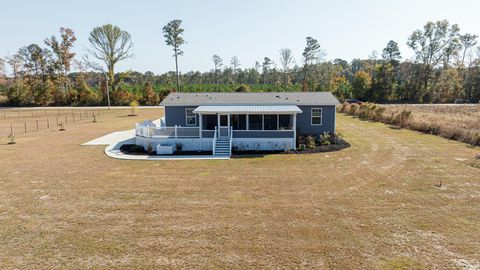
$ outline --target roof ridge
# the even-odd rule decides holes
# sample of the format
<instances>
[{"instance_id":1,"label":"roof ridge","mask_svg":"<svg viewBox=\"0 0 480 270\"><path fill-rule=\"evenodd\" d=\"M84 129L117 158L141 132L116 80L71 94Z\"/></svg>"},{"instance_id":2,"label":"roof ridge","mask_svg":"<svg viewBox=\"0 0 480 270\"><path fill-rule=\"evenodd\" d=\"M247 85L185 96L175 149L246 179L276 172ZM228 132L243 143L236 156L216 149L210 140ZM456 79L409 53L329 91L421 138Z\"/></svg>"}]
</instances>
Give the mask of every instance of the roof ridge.
<instances>
[{"instance_id":1,"label":"roof ridge","mask_svg":"<svg viewBox=\"0 0 480 270\"><path fill-rule=\"evenodd\" d=\"M313 105L335 105L339 104L338 100L329 92L294 92L290 91L288 92L195 92L179 93L177 92L169 94L161 103L161 105L174 105L179 106L186 105L193 106L201 104L220 104L224 105L231 104L243 104L247 105L258 104L262 104L266 105L273 104Z\"/></svg>"}]
</instances>

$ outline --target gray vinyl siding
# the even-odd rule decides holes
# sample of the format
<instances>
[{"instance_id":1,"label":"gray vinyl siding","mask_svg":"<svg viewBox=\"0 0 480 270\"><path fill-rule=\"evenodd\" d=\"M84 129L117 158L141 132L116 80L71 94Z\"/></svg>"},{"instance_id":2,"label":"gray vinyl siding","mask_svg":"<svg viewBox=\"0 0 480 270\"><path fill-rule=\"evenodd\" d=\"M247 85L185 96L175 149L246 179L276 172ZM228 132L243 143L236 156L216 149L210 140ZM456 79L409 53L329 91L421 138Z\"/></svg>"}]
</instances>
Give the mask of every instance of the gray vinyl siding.
<instances>
[{"instance_id":1,"label":"gray vinyl siding","mask_svg":"<svg viewBox=\"0 0 480 270\"><path fill-rule=\"evenodd\" d=\"M335 106L298 106L303 112L297 115L297 131L299 135L304 135L313 134L317 135L325 132L334 133L335 129L335 115L336 113ZM165 121L167 126L186 126L186 117L185 113L186 108L190 108L194 109L198 106L165 106ZM263 132L247 131L249 132L243 131L241 136L240 132L234 133L234 137L241 138L287 138L285 136L289 136L290 132L261 131ZM322 125L319 126L315 125L311 125L311 108L322 108ZM213 137L213 131L205 131L201 134L206 138ZM197 127L199 124L199 119L197 114Z\"/></svg>"},{"instance_id":2,"label":"gray vinyl siding","mask_svg":"<svg viewBox=\"0 0 480 270\"><path fill-rule=\"evenodd\" d=\"M189 108L195 109L198 106L165 106L165 118L166 126L176 126L174 125L183 126L187 126L186 123L186 109ZM199 122L198 115L195 117L197 118L196 122L198 127Z\"/></svg>"},{"instance_id":3,"label":"gray vinyl siding","mask_svg":"<svg viewBox=\"0 0 480 270\"><path fill-rule=\"evenodd\" d=\"M300 135L305 135L312 134L316 135L321 134L324 132L334 133L335 129L335 117L336 111L335 106L298 106L304 112L297 115L297 130ZM311 108L322 108L322 125L311 125Z\"/></svg>"}]
</instances>

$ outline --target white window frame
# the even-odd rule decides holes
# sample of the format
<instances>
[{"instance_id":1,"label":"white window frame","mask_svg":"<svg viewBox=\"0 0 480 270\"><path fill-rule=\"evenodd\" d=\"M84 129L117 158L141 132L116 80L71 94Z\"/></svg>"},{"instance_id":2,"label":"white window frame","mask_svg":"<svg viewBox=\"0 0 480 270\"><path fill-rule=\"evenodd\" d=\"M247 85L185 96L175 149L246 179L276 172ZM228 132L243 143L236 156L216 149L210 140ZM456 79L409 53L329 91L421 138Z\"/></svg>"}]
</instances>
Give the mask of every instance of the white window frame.
<instances>
[{"instance_id":1,"label":"white window frame","mask_svg":"<svg viewBox=\"0 0 480 270\"><path fill-rule=\"evenodd\" d=\"M323 120L323 109L321 108L311 108L311 126L322 126ZM320 117L320 124L314 124L313 122L313 118L316 117L316 118ZM313 113L314 110L320 110L320 116L314 116Z\"/></svg>"},{"instance_id":2,"label":"white window frame","mask_svg":"<svg viewBox=\"0 0 480 270\"><path fill-rule=\"evenodd\" d=\"M194 113L192 112L196 109L192 108L186 108L185 111L185 117L186 123L185 121L186 126L197 126L197 115ZM188 119L193 117L195 121L195 123L193 124L189 124L189 123ZM191 111L193 115L194 116L189 116L188 113L188 111Z\"/></svg>"}]
</instances>

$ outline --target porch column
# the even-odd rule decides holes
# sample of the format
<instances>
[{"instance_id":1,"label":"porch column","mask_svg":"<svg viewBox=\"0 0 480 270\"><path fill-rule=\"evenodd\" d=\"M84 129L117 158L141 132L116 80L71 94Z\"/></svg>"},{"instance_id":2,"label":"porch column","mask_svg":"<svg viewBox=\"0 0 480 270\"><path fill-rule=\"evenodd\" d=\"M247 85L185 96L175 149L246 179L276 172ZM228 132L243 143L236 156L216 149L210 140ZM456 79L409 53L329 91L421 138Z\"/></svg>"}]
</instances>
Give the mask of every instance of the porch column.
<instances>
[{"instance_id":1,"label":"porch column","mask_svg":"<svg viewBox=\"0 0 480 270\"><path fill-rule=\"evenodd\" d=\"M203 127L202 122L202 115L203 114L199 113L199 136L201 140L202 138L202 131Z\"/></svg>"},{"instance_id":2,"label":"porch column","mask_svg":"<svg viewBox=\"0 0 480 270\"><path fill-rule=\"evenodd\" d=\"M298 114L293 114L293 129L294 139L294 143L293 147L295 151L296 149L296 115Z\"/></svg>"},{"instance_id":3,"label":"porch column","mask_svg":"<svg viewBox=\"0 0 480 270\"><path fill-rule=\"evenodd\" d=\"M227 114L227 120L228 132L227 133L229 138L231 136L230 131L230 114Z\"/></svg>"},{"instance_id":4,"label":"porch column","mask_svg":"<svg viewBox=\"0 0 480 270\"><path fill-rule=\"evenodd\" d=\"M202 139L202 135L203 131L202 133L203 128L202 121L202 115L203 114L199 113L199 133L200 143L199 141L200 145L200 151L204 150L201 148L203 148L202 145L203 147Z\"/></svg>"}]
</instances>

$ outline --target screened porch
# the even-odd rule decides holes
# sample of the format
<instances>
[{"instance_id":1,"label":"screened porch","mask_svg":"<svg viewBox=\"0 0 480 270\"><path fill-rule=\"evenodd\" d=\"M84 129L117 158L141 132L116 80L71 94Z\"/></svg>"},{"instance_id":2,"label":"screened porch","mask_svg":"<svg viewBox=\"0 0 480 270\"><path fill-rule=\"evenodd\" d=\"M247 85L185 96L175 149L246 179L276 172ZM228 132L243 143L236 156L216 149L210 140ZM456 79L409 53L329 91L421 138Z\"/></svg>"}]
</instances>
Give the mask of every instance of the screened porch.
<instances>
[{"instance_id":1,"label":"screened porch","mask_svg":"<svg viewBox=\"0 0 480 270\"><path fill-rule=\"evenodd\" d=\"M302 112L296 105L272 105L268 106L250 105L239 105L217 106L200 106L192 112L198 114L199 124L202 136L206 138L213 137L217 129L219 136L231 136L234 138L295 138L296 114Z\"/></svg>"}]
</instances>

